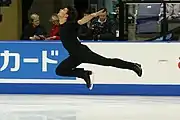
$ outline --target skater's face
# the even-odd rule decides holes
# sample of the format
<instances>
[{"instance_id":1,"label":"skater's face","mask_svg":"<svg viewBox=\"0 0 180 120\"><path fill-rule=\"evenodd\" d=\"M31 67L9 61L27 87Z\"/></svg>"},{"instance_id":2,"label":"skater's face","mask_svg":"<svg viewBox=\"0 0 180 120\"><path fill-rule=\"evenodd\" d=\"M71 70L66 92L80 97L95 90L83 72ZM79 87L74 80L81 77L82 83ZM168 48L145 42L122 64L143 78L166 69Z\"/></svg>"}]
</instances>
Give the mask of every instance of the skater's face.
<instances>
[{"instance_id":1,"label":"skater's face","mask_svg":"<svg viewBox=\"0 0 180 120\"><path fill-rule=\"evenodd\" d=\"M62 18L67 18L68 16L67 12L68 14L68 9L66 8L62 9L61 8L58 14L59 17Z\"/></svg>"}]
</instances>

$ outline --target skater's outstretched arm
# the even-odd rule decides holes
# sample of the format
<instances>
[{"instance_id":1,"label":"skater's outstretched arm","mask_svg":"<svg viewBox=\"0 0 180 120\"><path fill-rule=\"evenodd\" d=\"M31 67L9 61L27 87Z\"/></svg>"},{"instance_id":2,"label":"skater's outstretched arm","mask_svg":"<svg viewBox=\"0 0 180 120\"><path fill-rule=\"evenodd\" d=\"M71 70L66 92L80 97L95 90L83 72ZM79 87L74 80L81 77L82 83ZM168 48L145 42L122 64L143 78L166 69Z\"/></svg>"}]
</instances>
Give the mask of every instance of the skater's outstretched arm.
<instances>
[{"instance_id":1,"label":"skater's outstretched arm","mask_svg":"<svg viewBox=\"0 0 180 120\"><path fill-rule=\"evenodd\" d=\"M93 18L98 16L104 13L105 12L103 8L102 10L99 11L86 16L79 20L78 19L78 24L82 25L88 22L93 19Z\"/></svg>"}]
</instances>

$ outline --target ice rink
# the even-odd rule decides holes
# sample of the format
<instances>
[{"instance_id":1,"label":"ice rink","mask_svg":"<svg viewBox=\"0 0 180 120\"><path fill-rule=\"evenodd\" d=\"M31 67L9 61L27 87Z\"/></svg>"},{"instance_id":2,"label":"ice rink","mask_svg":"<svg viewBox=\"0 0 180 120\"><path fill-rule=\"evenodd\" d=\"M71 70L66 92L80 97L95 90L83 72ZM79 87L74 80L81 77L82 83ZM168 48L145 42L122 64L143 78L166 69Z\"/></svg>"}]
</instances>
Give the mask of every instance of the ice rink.
<instances>
[{"instance_id":1,"label":"ice rink","mask_svg":"<svg viewBox=\"0 0 180 120\"><path fill-rule=\"evenodd\" d=\"M63 96L59 95L55 96L43 95L0 95L0 120L180 120L180 97L136 97L130 96L132 97L124 96Z\"/></svg>"}]
</instances>

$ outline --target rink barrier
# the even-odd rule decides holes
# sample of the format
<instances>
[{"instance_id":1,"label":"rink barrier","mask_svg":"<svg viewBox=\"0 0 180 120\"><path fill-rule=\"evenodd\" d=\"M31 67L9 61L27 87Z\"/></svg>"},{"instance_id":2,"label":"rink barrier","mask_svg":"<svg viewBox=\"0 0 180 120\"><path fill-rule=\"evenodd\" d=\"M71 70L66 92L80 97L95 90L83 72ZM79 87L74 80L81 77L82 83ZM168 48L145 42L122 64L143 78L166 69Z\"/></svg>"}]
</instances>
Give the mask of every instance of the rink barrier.
<instances>
[{"instance_id":1,"label":"rink barrier","mask_svg":"<svg viewBox=\"0 0 180 120\"><path fill-rule=\"evenodd\" d=\"M14 83L3 83L1 84L0 85L0 94L37 94L56 95L119 95L144 96L180 96L180 85L150 85L130 84L95 84L93 90L89 90L82 84L36 84Z\"/></svg>"},{"instance_id":2,"label":"rink barrier","mask_svg":"<svg viewBox=\"0 0 180 120\"><path fill-rule=\"evenodd\" d=\"M120 70L115 68L98 66L95 65L83 64L79 66L91 70L95 73L94 78L94 87L91 91L87 89L84 83L81 79L57 76L55 73L55 69L60 62L65 59L68 55L67 51L63 47L61 42L30 42L26 41L20 42L13 41L9 42L0 42L0 94L47 94L74 95L133 95L156 96L180 96L180 53L179 55L180 47L180 43L165 43L159 42L153 43L149 42L143 43L141 42L137 43L133 42L129 43L123 42L83 42L86 44L94 51L106 57L117 58L121 58L125 60L141 63L143 68L143 77L139 78L136 74L130 71L126 70ZM9 56L9 62L7 59L4 63L4 56Z\"/></svg>"}]
</instances>

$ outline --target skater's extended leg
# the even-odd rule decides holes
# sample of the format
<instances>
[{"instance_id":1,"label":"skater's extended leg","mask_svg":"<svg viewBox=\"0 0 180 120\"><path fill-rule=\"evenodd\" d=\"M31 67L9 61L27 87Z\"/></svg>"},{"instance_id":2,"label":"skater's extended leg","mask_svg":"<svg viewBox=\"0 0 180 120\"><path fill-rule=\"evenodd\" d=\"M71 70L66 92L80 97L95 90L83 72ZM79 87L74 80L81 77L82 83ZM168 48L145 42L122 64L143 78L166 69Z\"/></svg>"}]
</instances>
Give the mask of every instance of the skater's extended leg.
<instances>
[{"instance_id":1,"label":"skater's extended leg","mask_svg":"<svg viewBox=\"0 0 180 120\"><path fill-rule=\"evenodd\" d=\"M139 64L126 61L116 58L107 58L97 54L91 51L89 51L84 58L84 61L82 62L88 63L100 65L106 66L110 66L123 69L127 69L132 70L138 74L138 76L142 76L142 72L141 65L139 65Z\"/></svg>"}]
</instances>

